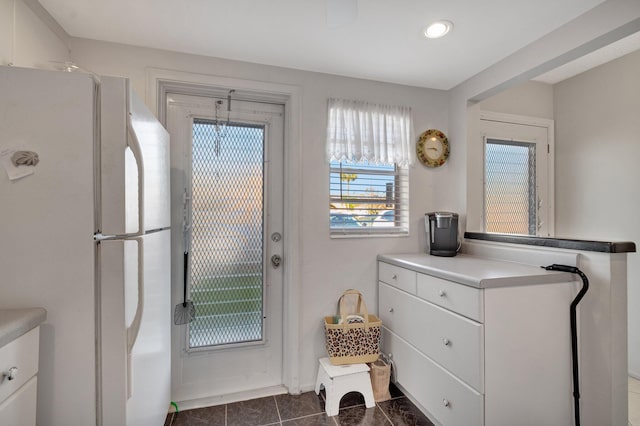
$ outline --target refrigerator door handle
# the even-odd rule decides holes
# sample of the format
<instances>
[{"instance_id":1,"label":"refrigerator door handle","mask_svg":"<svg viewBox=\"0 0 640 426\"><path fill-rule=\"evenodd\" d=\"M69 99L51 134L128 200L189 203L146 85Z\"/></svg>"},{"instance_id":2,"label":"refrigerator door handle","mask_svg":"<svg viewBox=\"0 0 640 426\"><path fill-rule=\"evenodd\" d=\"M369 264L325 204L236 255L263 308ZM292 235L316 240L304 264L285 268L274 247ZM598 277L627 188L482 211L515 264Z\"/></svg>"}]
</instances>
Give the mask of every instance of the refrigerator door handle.
<instances>
[{"instance_id":1,"label":"refrigerator door handle","mask_svg":"<svg viewBox=\"0 0 640 426\"><path fill-rule=\"evenodd\" d=\"M131 354L139 333L142 319L144 304L144 252L143 237L131 238L137 242L138 250L138 260L137 283L138 294L136 311L130 327L127 328L127 393L129 399L132 393L132 384L131 380L132 376L131 367Z\"/></svg>"},{"instance_id":2,"label":"refrigerator door handle","mask_svg":"<svg viewBox=\"0 0 640 426\"><path fill-rule=\"evenodd\" d=\"M144 221L145 213L145 187L144 183L145 177L143 155L140 143L132 123L131 115L127 115L127 129L129 136L128 144L136 161L138 169L138 232L134 235L143 235L145 231Z\"/></svg>"}]
</instances>

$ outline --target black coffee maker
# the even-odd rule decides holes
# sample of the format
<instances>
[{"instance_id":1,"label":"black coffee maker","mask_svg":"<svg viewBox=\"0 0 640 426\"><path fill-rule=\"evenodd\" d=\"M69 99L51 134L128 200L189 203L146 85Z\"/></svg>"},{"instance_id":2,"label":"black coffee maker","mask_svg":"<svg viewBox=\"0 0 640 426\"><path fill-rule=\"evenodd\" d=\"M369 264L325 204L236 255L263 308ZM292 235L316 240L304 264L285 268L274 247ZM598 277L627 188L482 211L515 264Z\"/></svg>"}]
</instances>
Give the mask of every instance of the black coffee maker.
<instances>
[{"instance_id":1,"label":"black coffee maker","mask_svg":"<svg viewBox=\"0 0 640 426\"><path fill-rule=\"evenodd\" d=\"M458 235L458 214L450 212L432 212L425 214L425 225L427 236L428 246L428 250L431 255L440 256L451 257L456 255L460 246Z\"/></svg>"}]
</instances>

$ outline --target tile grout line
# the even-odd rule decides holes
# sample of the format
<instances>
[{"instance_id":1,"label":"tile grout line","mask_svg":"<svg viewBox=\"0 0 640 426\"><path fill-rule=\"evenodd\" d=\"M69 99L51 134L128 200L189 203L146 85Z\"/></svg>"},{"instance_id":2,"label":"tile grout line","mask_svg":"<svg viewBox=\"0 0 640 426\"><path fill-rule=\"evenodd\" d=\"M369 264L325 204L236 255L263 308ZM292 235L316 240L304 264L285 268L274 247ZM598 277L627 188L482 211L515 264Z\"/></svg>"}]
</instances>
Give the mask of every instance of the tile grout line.
<instances>
[{"instance_id":1,"label":"tile grout line","mask_svg":"<svg viewBox=\"0 0 640 426\"><path fill-rule=\"evenodd\" d=\"M318 412L320 413L314 413L301 416L284 420L282 420L282 422L286 421L290 421L303 419L318 416L320 416L326 413L322 412Z\"/></svg>"},{"instance_id":2,"label":"tile grout line","mask_svg":"<svg viewBox=\"0 0 640 426\"><path fill-rule=\"evenodd\" d=\"M325 389L325 393L324 395L321 391L319 394L320 398L321 397L325 404L325 408L324 413L326 413L326 387ZM335 426L340 426L337 420L338 415L334 415L336 416L328 416L333 422Z\"/></svg>"},{"instance_id":3,"label":"tile grout line","mask_svg":"<svg viewBox=\"0 0 640 426\"><path fill-rule=\"evenodd\" d=\"M326 387L325 389L325 394L324 394L321 392L318 393L318 394L324 402L325 404L325 410L322 412L326 414ZM333 421L334 425L339 426L340 426L337 421L336 418L339 416L335 415L337 416L330 416L332 417L326 416Z\"/></svg>"},{"instance_id":4,"label":"tile grout line","mask_svg":"<svg viewBox=\"0 0 640 426\"><path fill-rule=\"evenodd\" d=\"M282 417L280 413L276 397L275 398L275 395L271 397L273 398L277 413L278 414L279 424L282 425Z\"/></svg>"},{"instance_id":5,"label":"tile grout line","mask_svg":"<svg viewBox=\"0 0 640 426\"><path fill-rule=\"evenodd\" d=\"M338 422L337 423L337 419L338 415L334 416L330 417L330 418L336 426L340 426Z\"/></svg>"},{"instance_id":6,"label":"tile grout line","mask_svg":"<svg viewBox=\"0 0 640 426\"><path fill-rule=\"evenodd\" d=\"M285 419L284 420L280 414L279 407L276 399L276 409L278 410L278 414L280 419L280 422L297 420L311 417L318 416L325 414L325 410L320 410L319 412L315 413L308 414L292 418ZM322 395L320 393L319 397L326 403L326 402Z\"/></svg>"},{"instance_id":7,"label":"tile grout line","mask_svg":"<svg viewBox=\"0 0 640 426\"><path fill-rule=\"evenodd\" d=\"M379 408L382 413L392 426L394 425L393 423L385 411L382 407L381 408L378 402L376 402L376 407Z\"/></svg>"}]
</instances>

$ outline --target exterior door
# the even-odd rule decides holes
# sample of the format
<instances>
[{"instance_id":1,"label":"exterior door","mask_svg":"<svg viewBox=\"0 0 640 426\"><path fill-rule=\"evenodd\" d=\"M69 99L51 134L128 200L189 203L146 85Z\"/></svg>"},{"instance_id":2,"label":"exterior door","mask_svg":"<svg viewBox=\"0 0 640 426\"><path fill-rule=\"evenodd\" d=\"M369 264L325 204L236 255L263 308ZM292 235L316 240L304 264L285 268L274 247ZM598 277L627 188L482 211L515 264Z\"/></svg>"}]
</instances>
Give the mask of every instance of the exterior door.
<instances>
[{"instance_id":1,"label":"exterior door","mask_svg":"<svg viewBox=\"0 0 640 426\"><path fill-rule=\"evenodd\" d=\"M219 98L178 94L167 94L167 127L171 135L173 300L176 305L183 301L184 276L188 285L187 297L195 306L194 319L186 325L173 325L172 398L176 401L188 401L282 386L282 339L283 283L282 253L284 105L231 99L225 96Z\"/></svg>"},{"instance_id":2,"label":"exterior door","mask_svg":"<svg viewBox=\"0 0 640 426\"><path fill-rule=\"evenodd\" d=\"M553 168L550 158L552 147L548 135L548 127L501 121L485 117L479 121L484 145L484 198L483 221L485 232L539 236L553 236L553 192L551 175Z\"/></svg>"}]
</instances>

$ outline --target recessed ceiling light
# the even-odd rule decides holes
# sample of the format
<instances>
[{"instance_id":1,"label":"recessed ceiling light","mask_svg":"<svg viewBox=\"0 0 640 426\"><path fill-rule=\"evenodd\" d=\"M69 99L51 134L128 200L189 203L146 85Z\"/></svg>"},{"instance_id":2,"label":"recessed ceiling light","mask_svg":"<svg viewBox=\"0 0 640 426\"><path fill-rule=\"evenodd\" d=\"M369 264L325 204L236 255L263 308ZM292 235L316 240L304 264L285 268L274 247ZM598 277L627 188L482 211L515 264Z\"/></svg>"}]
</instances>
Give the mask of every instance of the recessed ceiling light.
<instances>
[{"instance_id":1,"label":"recessed ceiling light","mask_svg":"<svg viewBox=\"0 0 640 426\"><path fill-rule=\"evenodd\" d=\"M424 35L428 38L434 39L442 37L448 33L449 33L453 26L453 25L450 21L443 20L437 21L433 23L426 27L424 31Z\"/></svg>"}]
</instances>

